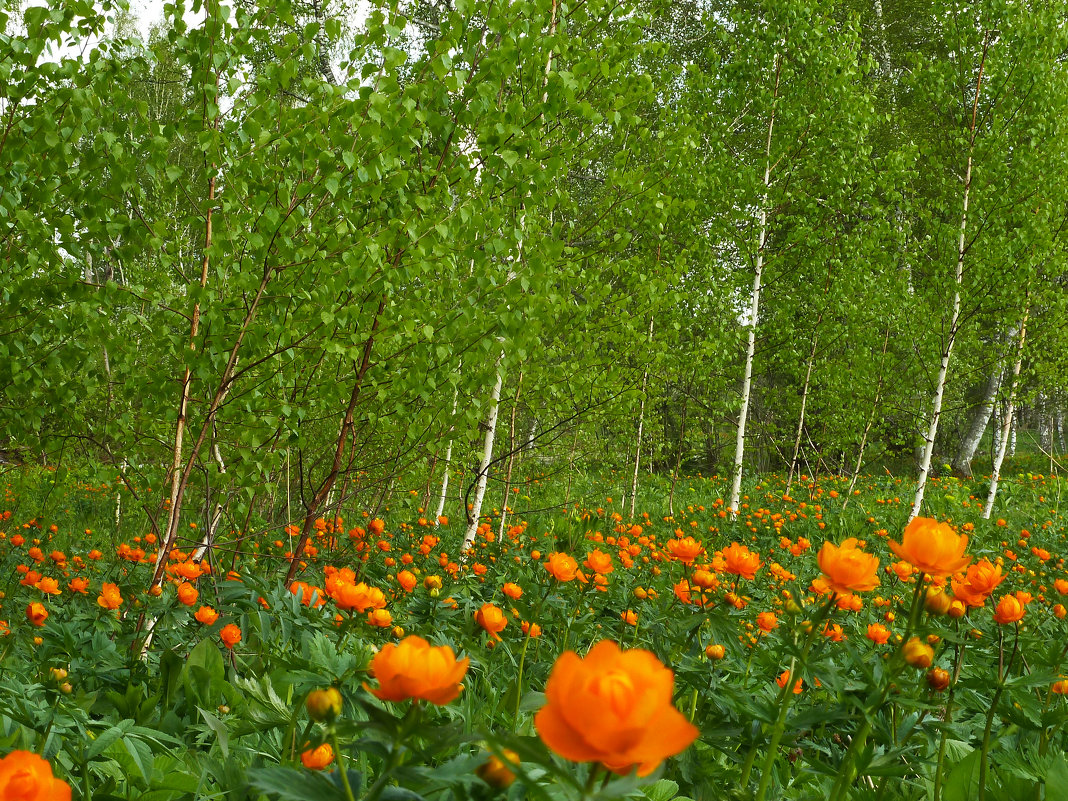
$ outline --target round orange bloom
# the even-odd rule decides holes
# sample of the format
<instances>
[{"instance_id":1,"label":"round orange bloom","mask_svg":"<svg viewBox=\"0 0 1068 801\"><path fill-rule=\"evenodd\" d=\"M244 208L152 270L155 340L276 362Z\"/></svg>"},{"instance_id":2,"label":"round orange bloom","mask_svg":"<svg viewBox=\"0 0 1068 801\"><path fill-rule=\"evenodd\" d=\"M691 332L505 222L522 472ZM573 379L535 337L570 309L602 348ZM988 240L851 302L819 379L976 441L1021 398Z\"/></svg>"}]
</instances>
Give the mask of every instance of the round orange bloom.
<instances>
[{"instance_id":1,"label":"round orange bloom","mask_svg":"<svg viewBox=\"0 0 1068 801\"><path fill-rule=\"evenodd\" d=\"M621 613L621 619L629 625L636 626L638 621L638 614L631 609Z\"/></svg>"},{"instance_id":2,"label":"round orange bloom","mask_svg":"<svg viewBox=\"0 0 1068 801\"><path fill-rule=\"evenodd\" d=\"M321 770L334 761L334 753L329 743L324 743L316 748L306 750L301 753L301 762L306 768L314 770Z\"/></svg>"},{"instance_id":3,"label":"round orange bloom","mask_svg":"<svg viewBox=\"0 0 1068 801\"><path fill-rule=\"evenodd\" d=\"M219 613L209 606L201 606L195 614L195 619L203 625L211 625L215 623L219 617Z\"/></svg>"},{"instance_id":4,"label":"round orange bloom","mask_svg":"<svg viewBox=\"0 0 1068 801\"><path fill-rule=\"evenodd\" d=\"M1054 582L1054 587L1059 594L1064 595L1068 595L1068 580L1060 579L1056 579Z\"/></svg>"},{"instance_id":5,"label":"round orange bloom","mask_svg":"<svg viewBox=\"0 0 1068 801\"><path fill-rule=\"evenodd\" d=\"M890 632L884 625L877 623L872 623L867 626L867 630L866 637L877 644L884 644L889 640Z\"/></svg>"},{"instance_id":6,"label":"round orange bloom","mask_svg":"<svg viewBox=\"0 0 1068 801\"><path fill-rule=\"evenodd\" d=\"M397 575L398 582L403 590L408 593L412 592L418 584L418 579L411 571L405 570L401 570Z\"/></svg>"},{"instance_id":7,"label":"round orange bloom","mask_svg":"<svg viewBox=\"0 0 1068 801\"><path fill-rule=\"evenodd\" d=\"M691 536L681 538L669 539L665 545L666 550L676 559L686 564L691 564L704 550L703 545Z\"/></svg>"},{"instance_id":8,"label":"round orange bloom","mask_svg":"<svg viewBox=\"0 0 1068 801\"><path fill-rule=\"evenodd\" d=\"M37 754L29 751L13 751L0 761L0 798L15 801L71 801L71 789L68 784L54 777L51 766L47 761Z\"/></svg>"},{"instance_id":9,"label":"round orange bloom","mask_svg":"<svg viewBox=\"0 0 1068 801\"><path fill-rule=\"evenodd\" d=\"M1068 695L1068 679L1060 679L1052 685L1051 689L1054 694Z\"/></svg>"},{"instance_id":10,"label":"round orange bloom","mask_svg":"<svg viewBox=\"0 0 1068 801\"><path fill-rule=\"evenodd\" d=\"M44 625L49 615L47 610L44 605L39 602L33 602L28 605L26 611L27 619L34 625L39 627Z\"/></svg>"},{"instance_id":11,"label":"round orange bloom","mask_svg":"<svg viewBox=\"0 0 1068 801\"><path fill-rule=\"evenodd\" d=\"M776 615L772 612L760 612L757 617L757 625L763 632L770 632L778 628L779 624Z\"/></svg>"},{"instance_id":12,"label":"round orange bloom","mask_svg":"<svg viewBox=\"0 0 1068 801\"><path fill-rule=\"evenodd\" d=\"M579 762L597 762L615 773L626 774L636 767L639 776L650 775L665 758L684 751L700 733L671 703L674 675L651 652L640 649L622 651L613 641L598 642L583 659L571 650L563 653L555 663L545 689L547 703L535 716L535 727L540 737L552 751L569 760Z\"/></svg>"},{"instance_id":13,"label":"round orange bloom","mask_svg":"<svg viewBox=\"0 0 1068 801\"><path fill-rule=\"evenodd\" d=\"M705 653L708 658L717 661L725 658L725 647L721 644L711 644L705 647Z\"/></svg>"},{"instance_id":14,"label":"round orange bloom","mask_svg":"<svg viewBox=\"0 0 1068 801\"><path fill-rule=\"evenodd\" d=\"M954 597L970 607L977 608L982 607L986 600L1003 580L1006 576L1002 574L1001 566L991 563L985 556L982 560L968 567L966 574L962 577L954 576L951 581Z\"/></svg>"},{"instance_id":15,"label":"round orange bloom","mask_svg":"<svg viewBox=\"0 0 1068 801\"><path fill-rule=\"evenodd\" d=\"M932 647L917 637L912 637L905 645L903 649L903 654L906 661L911 666L923 669L929 668L933 662L934 652Z\"/></svg>"},{"instance_id":16,"label":"round orange bloom","mask_svg":"<svg viewBox=\"0 0 1068 801\"><path fill-rule=\"evenodd\" d=\"M511 599L515 600L521 597L523 593L522 588L517 584L509 582L504 584L502 590L505 595Z\"/></svg>"},{"instance_id":17,"label":"round orange bloom","mask_svg":"<svg viewBox=\"0 0 1068 801\"><path fill-rule=\"evenodd\" d=\"M722 557L724 564L723 570L729 574L738 575L748 580L753 580L756 572L762 565L759 554L751 551L744 545L734 542L722 551Z\"/></svg>"},{"instance_id":18,"label":"round orange bloom","mask_svg":"<svg viewBox=\"0 0 1068 801\"><path fill-rule=\"evenodd\" d=\"M384 628L392 626L392 617L390 612L385 609L373 609L368 614L368 622L373 626Z\"/></svg>"},{"instance_id":19,"label":"round orange bloom","mask_svg":"<svg viewBox=\"0 0 1068 801\"><path fill-rule=\"evenodd\" d=\"M100 607L111 610L117 609L123 602L118 586L114 583L104 582L101 588L101 592L96 601Z\"/></svg>"},{"instance_id":20,"label":"round orange bloom","mask_svg":"<svg viewBox=\"0 0 1068 801\"><path fill-rule=\"evenodd\" d=\"M491 637L495 641L500 641L499 632L503 630L507 624L507 619L502 610L491 603L485 603L475 614L475 620Z\"/></svg>"},{"instance_id":21,"label":"round orange bloom","mask_svg":"<svg viewBox=\"0 0 1068 801\"><path fill-rule=\"evenodd\" d=\"M187 582L184 582L178 586L177 595L178 599L183 605L190 606L196 603L199 594L195 586Z\"/></svg>"},{"instance_id":22,"label":"round orange bloom","mask_svg":"<svg viewBox=\"0 0 1068 801\"><path fill-rule=\"evenodd\" d=\"M61 591L58 585L58 581L56 579L49 577L43 577L35 584L35 588L47 594L54 595L60 595Z\"/></svg>"},{"instance_id":23,"label":"round orange bloom","mask_svg":"<svg viewBox=\"0 0 1068 801\"><path fill-rule=\"evenodd\" d=\"M539 624L526 621L521 621L521 630L523 634L533 638L537 638L541 636L542 630Z\"/></svg>"},{"instance_id":24,"label":"round orange bloom","mask_svg":"<svg viewBox=\"0 0 1068 801\"><path fill-rule=\"evenodd\" d=\"M83 594L86 594L89 584L89 579L82 577L78 577L71 580L68 585L72 592Z\"/></svg>"},{"instance_id":25,"label":"round orange bloom","mask_svg":"<svg viewBox=\"0 0 1068 801\"><path fill-rule=\"evenodd\" d=\"M1024 604L1014 595L1005 595L999 600L994 614L994 618L997 623L1004 625L1017 622L1023 618L1025 611Z\"/></svg>"},{"instance_id":26,"label":"round orange bloom","mask_svg":"<svg viewBox=\"0 0 1068 801\"><path fill-rule=\"evenodd\" d=\"M230 623L223 627L220 633L220 638L227 649L232 649L242 638L242 634L241 630L236 624Z\"/></svg>"},{"instance_id":27,"label":"round orange bloom","mask_svg":"<svg viewBox=\"0 0 1068 801\"><path fill-rule=\"evenodd\" d=\"M847 538L839 547L828 541L823 544L817 558L818 563L829 589L839 593L870 591L880 584L878 575L879 559L857 547L858 542L857 538Z\"/></svg>"},{"instance_id":28,"label":"round orange bloom","mask_svg":"<svg viewBox=\"0 0 1068 801\"><path fill-rule=\"evenodd\" d=\"M584 564L589 569L600 575L606 575L613 572L614 568L611 555L596 549L588 554Z\"/></svg>"},{"instance_id":29,"label":"round orange bloom","mask_svg":"<svg viewBox=\"0 0 1068 801\"><path fill-rule=\"evenodd\" d=\"M959 535L948 525L930 518L916 517L905 527L901 544L890 540L889 545L892 552L901 559L908 562L922 572L932 576L945 577L963 570L971 561L972 557L964 555L968 542L968 535Z\"/></svg>"},{"instance_id":30,"label":"round orange bloom","mask_svg":"<svg viewBox=\"0 0 1068 801\"><path fill-rule=\"evenodd\" d=\"M398 644L388 643L375 655L370 668L371 675L379 682L379 689L364 687L381 700L392 701L403 701L411 698L422 699L438 705L444 705L455 699L463 688L460 682L466 673L469 665L469 658L457 660L451 646L432 646L420 637L412 635L407 637Z\"/></svg>"},{"instance_id":31,"label":"round orange bloom","mask_svg":"<svg viewBox=\"0 0 1068 801\"><path fill-rule=\"evenodd\" d=\"M554 552L549 554L545 567L553 577L562 582L569 582L575 579L578 571L578 564L576 560L567 554L560 552Z\"/></svg>"},{"instance_id":32,"label":"round orange bloom","mask_svg":"<svg viewBox=\"0 0 1068 801\"><path fill-rule=\"evenodd\" d=\"M339 609L354 609L360 613L372 609L380 609L386 607L386 599L383 592L377 588L369 586L362 582L355 584L347 582L339 582L336 586L336 591L332 594Z\"/></svg>"},{"instance_id":33,"label":"round orange bloom","mask_svg":"<svg viewBox=\"0 0 1068 801\"><path fill-rule=\"evenodd\" d=\"M476 769L476 775L492 787L503 789L511 785L516 777L514 770L520 763L521 759L517 753L505 748L502 752L503 759L494 754L490 755L487 761Z\"/></svg>"},{"instance_id":34,"label":"round orange bloom","mask_svg":"<svg viewBox=\"0 0 1068 801\"><path fill-rule=\"evenodd\" d=\"M194 580L199 578L204 572L200 564L190 561L178 564L174 569L174 573L187 580Z\"/></svg>"},{"instance_id":35,"label":"round orange bloom","mask_svg":"<svg viewBox=\"0 0 1068 801\"><path fill-rule=\"evenodd\" d=\"M785 670L777 677L776 682L780 688L785 688L791 678L791 674L789 670ZM803 689L803 679L798 678L794 684L792 690L792 694L800 694Z\"/></svg>"}]
</instances>

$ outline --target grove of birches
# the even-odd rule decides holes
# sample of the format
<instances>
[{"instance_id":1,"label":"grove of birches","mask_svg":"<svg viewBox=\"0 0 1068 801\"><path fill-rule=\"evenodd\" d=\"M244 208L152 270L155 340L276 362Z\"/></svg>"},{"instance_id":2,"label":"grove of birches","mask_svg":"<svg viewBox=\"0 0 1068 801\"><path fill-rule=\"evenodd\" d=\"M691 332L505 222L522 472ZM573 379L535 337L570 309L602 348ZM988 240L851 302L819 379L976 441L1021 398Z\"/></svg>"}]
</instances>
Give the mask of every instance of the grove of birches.
<instances>
[{"instance_id":1,"label":"grove of birches","mask_svg":"<svg viewBox=\"0 0 1068 801\"><path fill-rule=\"evenodd\" d=\"M1068 0L12 0L0 0L0 799L310 801L925 799L1068 800L1068 544L1061 506L1068 402Z\"/></svg>"}]
</instances>

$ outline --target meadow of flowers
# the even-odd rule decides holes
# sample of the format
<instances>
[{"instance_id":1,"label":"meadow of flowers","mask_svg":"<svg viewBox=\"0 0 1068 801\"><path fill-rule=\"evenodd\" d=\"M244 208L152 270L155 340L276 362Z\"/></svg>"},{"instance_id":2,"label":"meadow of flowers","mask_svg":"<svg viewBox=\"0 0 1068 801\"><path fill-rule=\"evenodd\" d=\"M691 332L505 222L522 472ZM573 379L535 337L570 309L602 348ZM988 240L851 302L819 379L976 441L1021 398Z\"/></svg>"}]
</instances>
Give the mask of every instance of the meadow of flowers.
<instances>
[{"instance_id":1,"label":"meadow of flowers","mask_svg":"<svg viewBox=\"0 0 1068 801\"><path fill-rule=\"evenodd\" d=\"M929 516L908 521L903 487L888 478L861 482L851 494L840 477L804 478L788 492L774 475L750 486L736 518L724 507L722 480L696 477L681 482L675 514L643 502L634 520L591 479L585 502L563 504L552 481L530 481L503 528L496 512L484 519L474 549L461 554L462 525L428 517L413 494L375 512L354 510L318 522L296 583L283 583L297 529L288 523L235 532L201 555L195 527L181 548L159 555L154 535L113 528L114 487L64 486L46 515L28 515L24 484L7 486L0 523L0 650L0 799L289 799L293 801L522 798L751 799L1054 799L1068 796L1068 645L1066 545L1057 478L1025 473L1009 484L1010 515L985 521L967 483L945 478L931 488ZM151 587L157 557L167 565L163 587Z\"/></svg>"}]
</instances>

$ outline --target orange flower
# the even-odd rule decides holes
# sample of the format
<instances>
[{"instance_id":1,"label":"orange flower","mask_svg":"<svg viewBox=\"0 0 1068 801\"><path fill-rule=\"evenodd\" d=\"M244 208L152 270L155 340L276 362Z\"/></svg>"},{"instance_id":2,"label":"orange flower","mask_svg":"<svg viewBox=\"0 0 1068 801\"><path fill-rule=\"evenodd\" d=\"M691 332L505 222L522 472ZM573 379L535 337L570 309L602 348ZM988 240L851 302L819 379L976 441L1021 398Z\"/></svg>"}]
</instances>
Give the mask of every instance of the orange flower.
<instances>
[{"instance_id":1,"label":"orange flower","mask_svg":"<svg viewBox=\"0 0 1068 801\"><path fill-rule=\"evenodd\" d=\"M603 576L613 572L614 568L611 555L596 549L588 554L583 565L598 574Z\"/></svg>"},{"instance_id":2,"label":"orange flower","mask_svg":"<svg viewBox=\"0 0 1068 801\"><path fill-rule=\"evenodd\" d=\"M988 559L984 558L978 562L968 567L966 574L962 577L954 576L951 581L954 597L970 607L977 608L982 607L987 599L1004 579L1000 565L994 565Z\"/></svg>"},{"instance_id":3,"label":"orange flower","mask_svg":"<svg viewBox=\"0 0 1068 801\"><path fill-rule=\"evenodd\" d=\"M519 598L522 596L523 592L522 588L517 584L509 582L504 584L502 590L507 597L514 600Z\"/></svg>"},{"instance_id":4,"label":"orange flower","mask_svg":"<svg viewBox=\"0 0 1068 801\"><path fill-rule=\"evenodd\" d=\"M118 585L106 582L102 584L101 592L96 601L100 607L111 610L117 609L123 602Z\"/></svg>"},{"instance_id":5,"label":"orange flower","mask_svg":"<svg viewBox=\"0 0 1068 801\"><path fill-rule=\"evenodd\" d=\"M932 576L945 577L963 570L973 558L964 554L968 541L968 535L959 535L948 525L930 518L916 517L904 529L901 545L894 541L888 542L892 552L901 559L908 562L922 572Z\"/></svg>"},{"instance_id":6,"label":"orange flower","mask_svg":"<svg viewBox=\"0 0 1068 801\"><path fill-rule=\"evenodd\" d=\"M621 619L630 626L636 626L638 621L638 614L631 609L621 613Z\"/></svg>"},{"instance_id":7,"label":"orange flower","mask_svg":"<svg viewBox=\"0 0 1068 801\"><path fill-rule=\"evenodd\" d=\"M542 630L539 624L526 621L521 621L521 630L523 634L528 636L531 638L537 638L541 636Z\"/></svg>"},{"instance_id":8,"label":"orange flower","mask_svg":"<svg viewBox=\"0 0 1068 801\"><path fill-rule=\"evenodd\" d=\"M1005 595L999 600L994 614L994 618L997 623L1004 625L1017 622L1022 619L1025 613L1025 608L1023 603L1014 595Z\"/></svg>"},{"instance_id":9,"label":"orange flower","mask_svg":"<svg viewBox=\"0 0 1068 801\"><path fill-rule=\"evenodd\" d=\"M496 641L500 641L499 632L503 630L507 624L507 619L502 610L491 603L485 603L475 614L476 622L490 635L492 640Z\"/></svg>"},{"instance_id":10,"label":"orange flower","mask_svg":"<svg viewBox=\"0 0 1068 801\"><path fill-rule=\"evenodd\" d=\"M301 762L306 768L314 770L321 770L334 761L334 753L329 743L325 743L313 749L307 749L301 753Z\"/></svg>"},{"instance_id":11,"label":"orange flower","mask_svg":"<svg viewBox=\"0 0 1068 801\"><path fill-rule=\"evenodd\" d=\"M1057 592L1062 595L1068 595L1068 580L1060 579L1056 579L1054 582L1054 587Z\"/></svg>"},{"instance_id":12,"label":"orange flower","mask_svg":"<svg viewBox=\"0 0 1068 801\"><path fill-rule=\"evenodd\" d=\"M875 556L867 553L857 547L858 542L857 538L847 538L839 547L828 541L824 543L818 555L817 560L829 589L839 593L870 591L880 584L878 576L879 559Z\"/></svg>"},{"instance_id":13,"label":"orange flower","mask_svg":"<svg viewBox=\"0 0 1068 801\"><path fill-rule=\"evenodd\" d=\"M760 612L757 617L757 625L763 632L770 632L778 628L779 624L776 615L772 612Z\"/></svg>"},{"instance_id":14,"label":"orange flower","mask_svg":"<svg viewBox=\"0 0 1068 801\"><path fill-rule=\"evenodd\" d=\"M45 577L36 583L35 588L46 594L55 595L60 595L61 591L59 587L56 579L49 577Z\"/></svg>"},{"instance_id":15,"label":"orange flower","mask_svg":"<svg viewBox=\"0 0 1068 801\"><path fill-rule=\"evenodd\" d=\"M451 646L432 646L422 638L413 635L407 637L398 644L388 643L375 655L370 668L371 675L379 682L379 689L364 687L381 700L392 701L402 701L412 698L425 700L438 705L444 705L455 699L463 688L460 682L466 673L469 665L469 658L457 660Z\"/></svg>"},{"instance_id":16,"label":"orange flower","mask_svg":"<svg viewBox=\"0 0 1068 801\"><path fill-rule=\"evenodd\" d=\"M934 652L932 647L917 637L912 637L905 645L903 649L903 654L905 659L908 664L914 667L924 669L929 668L933 662Z\"/></svg>"},{"instance_id":17,"label":"orange flower","mask_svg":"<svg viewBox=\"0 0 1068 801\"><path fill-rule=\"evenodd\" d=\"M340 609L355 609L359 614L369 609L378 609L386 607L386 599L383 592L362 582L355 584L348 582L342 581L335 584L335 591L330 593Z\"/></svg>"},{"instance_id":18,"label":"orange flower","mask_svg":"<svg viewBox=\"0 0 1068 801\"><path fill-rule=\"evenodd\" d=\"M200 577L204 572L200 564L191 561L187 561L177 565L173 572L183 578L189 580L194 580Z\"/></svg>"},{"instance_id":19,"label":"orange flower","mask_svg":"<svg viewBox=\"0 0 1068 801\"><path fill-rule=\"evenodd\" d=\"M570 582L576 578L578 567L577 561L567 554L560 552L554 552L549 554L545 567L553 577L562 582Z\"/></svg>"},{"instance_id":20,"label":"orange flower","mask_svg":"<svg viewBox=\"0 0 1068 801\"><path fill-rule=\"evenodd\" d=\"M681 538L669 539L665 545L666 550L676 559L686 564L691 564L704 550L703 545L691 536ZM677 533L681 534L681 530L677 530Z\"/></svg>"},{"instance_id":21,"label":"orange flower","mask_svg":"<svg viewBox=\"0 0 1068 801\"><path fill-rule=\"evenodd\" d=\"M44 625L49 615L47 610L44 605L39 602L33 602L28 605L26 611L27 619L34 625L40 627Z\"/></svg>"},{"instance_id":22,"label":"orange flower","mask_svg":"<svg viewBox=\"0 0 1068 801\"><path fill-rule=\"evenodd\" d=\"M179 585L177 592L178 599L183 605L190 606L196 603L199 594L196 588L191 583L184 582Z\"/></svg>"},{"instance_id":23,"label":"orange flower","mask_svg":"<svg viewBox=\"0 0 1068 801\"><path fill-rule=\"evenodd\" d=\"M232 649L242 638L242 634L241 630L236 624L230 623L223 627L220 633L220 638L227 649Z\"/></svg>"},{"instance_id":24,"label":"orange flower","mask_svg":"<svg viewBox=\"0 0 1068 801\"><path fill-rule=\"evenodd\" d=\"M71 580L68 585L71 591L82 594L86 594L89 584L88 578L78 577Z\"/></svg>"},{"instance_id":25,"label":"orange flower","mask_svg":"<svg viewBox=\"0 0 1068 801\"><path fill-rule=\"evenodd\" d=\"M321 588L314 586L302 581L295 581L290 586L290 592L298 597L302 605L319 607L327 603L325 593Z\"/></svg>"},{"instance_id":26,"label":"orange flower","mask_svg":"<svg viewBox=\"0 0 1068 801\"><path fill-rule=\"evenodd\" d=\"M598 642L583 659L572 651L567 651L556 661L545 689L547 703L535 716L535 727L540 737L552 751L569 760L580 762L597 762L615 773L626 774L636 767L639 776L648 776L666 758L684 751L700 733L671 703L674 675L651 652L640 649L621 651L613 641Z\"/></svg>"},{"instance_id":27,"label":"orange flower","mask_svg":"<svg viewBox=\"0 0 1068 801\"><path fill-rule=\"evenodd\" d=\"M21 750L10 753L0 761L0 799L16 801L71 801L71 789L68 784L53 776L51 765L36 753Z\"/></svg>"},{"instance_id":28,"label":"orange flower","mask_svg":"<svg viewBox=\"0 0 1068 801\"><path fill-rule=\"evenodd\" d=\"M368 614L368 622L373 626L381 628L386 628L392 625L392 617L390 612L385 609L373 609Z\"/></svg>"},{"instance_id":29,"label":"orange flower","mask_svg":"<svg viewBox=\"0 0 1068 801\"><path fill-rule=\"evenodd\" d=\"M754 579L756 571L762 566L759 554L751 551L744 545L734 542L722 551L722 557L724 564L723 570L729 574L738 575L749 580Z\"/></svg>"},{"instance_id":30,"label":"orange flower","mask_svg":"<svg viewBox=\"0 0 1068 801\"><path fill-rule=\"evenodd\" d=\"M406 570L402 570L397 575L398 582L403 590L407 593L412 592L418 584L418 578L410 571Z\"/></svg>"},{"instance_id":31,"label":"orange flower","mask_svg":"<svg viewBox=\"0 0 1068 801\"><path fill-rule=\"evenodd\" d=\"M195 619L202 624L208 626L213 625L217 620L219 616L218 612L211 607L207 606L201 606L195 614Z\"/></svg>"},{"instance_id":32,"label":"orange flower","mask_svg":"<svg viewBox=\"0 0 1068 801\"><path fill-rule=\"evenodd\" d=\"M872 623L867 626L867 630L866 637L876 644L884 644L889 640L890 632L884 625L877 623Z\"/></svg>"}]
</instances>

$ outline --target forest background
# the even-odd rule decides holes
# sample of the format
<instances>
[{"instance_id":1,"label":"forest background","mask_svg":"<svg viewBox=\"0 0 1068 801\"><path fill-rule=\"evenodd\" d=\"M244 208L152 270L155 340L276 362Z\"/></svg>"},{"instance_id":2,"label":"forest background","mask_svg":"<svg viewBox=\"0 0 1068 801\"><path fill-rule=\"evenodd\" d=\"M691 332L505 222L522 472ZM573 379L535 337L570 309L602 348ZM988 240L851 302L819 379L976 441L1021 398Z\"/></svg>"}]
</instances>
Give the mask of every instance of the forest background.
<instances>
[{"instance_id":1,"label":"forest background","mask_svg":"<svg viewBox=\"0 0 1068 801\"><path fill-rule=\"evenodd\" d=\"M531 475L558 481L567 504L576 471L605 471L633 517L643 475L699 472L731 478L730 508L738 510L744 474L782 471L789 487L802 476L878 471L909 479L914 517L933 474L989 475L984 517L993 514L1002 462L1021 436L1056 470L1064 444L1068 190L1068 2L909 0L418 2L369 4L234 1L167 5L146 36L126 6L105 1L29 4L0 11L0 450L5 463L45 465L89 483L120 482L136 506L122 511L169 545L193 522L209 542L260 525L295 525L293 570L317 518L379 506L416 486L426 513L466 519L469 543L485 506L508 510Z\"/></svg>"}]
</instances>

